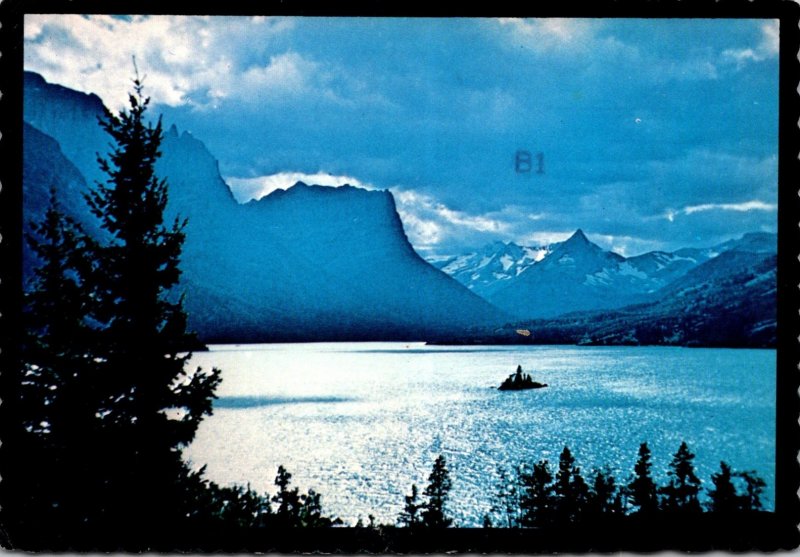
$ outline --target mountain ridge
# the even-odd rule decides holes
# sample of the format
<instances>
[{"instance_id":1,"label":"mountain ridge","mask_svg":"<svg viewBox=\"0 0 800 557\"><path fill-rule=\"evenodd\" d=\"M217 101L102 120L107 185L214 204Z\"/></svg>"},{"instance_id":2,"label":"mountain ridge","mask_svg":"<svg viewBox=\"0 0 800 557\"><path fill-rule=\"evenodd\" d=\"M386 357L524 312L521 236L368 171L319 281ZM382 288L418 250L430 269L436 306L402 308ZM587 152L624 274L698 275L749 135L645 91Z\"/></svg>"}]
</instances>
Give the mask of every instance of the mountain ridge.
<instances>
[{"instance_id":1,"label":"mountain ridge","mask_svg":"<svg viewBox=\"0 0 800 557\"><path fill-rule=\"evenodd\" d=\"M597 264L584 268L566 280L563 275L555 274L544 279L550 286L549 290L529 287L520 296L561 298L562 302L555 310L544 315L517 313L518 317L552 317L577 311L596 309L609 309L656 299L660 290L701 264L729 250L748 250L758 253L776 253L776 234L762 232L749 232L740 237L706 248L682 248L673 252L653 251L626 258L611 251ZM501 288L518 289L527 272L543 273L542 267L557 267L556 260L574 265L574 254L576 250L587 256L602 254L605 250L590 241L582 229L578 229L566 241L551 245L537 253L541 256L521 266L522 248L511 242L496 241L476 251L471 251L461 256L435 257L429 259L434 265L448 273L474 291L490 299ZM594 305L569 304L576 299L574 293L565 293L564 284L571 284L573 289L582 288L585 294L596 298ZM618 292L611 291L612 297L603 292L602 285L620 280L624 282ZM505 257L504 267L518 270L513 274L498 272L497 262Z\"/></svg>"},{"instance_id":2,"label":"mountain ridge","mask_svg":"<svg viewBox=\"0 0 800 557\"><path fill-rule=\"evenodd\" d=\"M423 340L430 335L461 331L507 320L508 316L420 258L409 243L390 192L345 188L301 185L240 206L219 174L218 163L200 140L173 125L166 128L156 172L168 180L169 190L166 217L188 217L187 236L183 251L181 289L185 290L189 324L205 342L248 342L330 340ZM96 121L103 111L98 97L75 92L26 75L33 92L26 94L24 119L39 123L60 147L66 157L88 180L102 177L86 153L103 152L109 143ZM35 156L27 161L33 172L40 161ZM43 202L29 199L29 205Z\"/></svg>"}]
</instances>

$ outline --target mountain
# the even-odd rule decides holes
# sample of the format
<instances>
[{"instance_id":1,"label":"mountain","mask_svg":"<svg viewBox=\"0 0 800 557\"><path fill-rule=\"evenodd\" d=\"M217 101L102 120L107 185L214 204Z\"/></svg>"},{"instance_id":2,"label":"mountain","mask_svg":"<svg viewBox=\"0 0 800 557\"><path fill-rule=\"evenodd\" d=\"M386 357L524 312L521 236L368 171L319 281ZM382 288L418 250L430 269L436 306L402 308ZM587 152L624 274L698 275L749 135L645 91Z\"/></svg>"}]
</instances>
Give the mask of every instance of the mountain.
<instances>
[{"instance_id":1,"label":"mountain","mask_svg":"<svg viewBox=\"0 0 800 557\"><path fill-rule=\"evenodd\" d=\"M548 319L525 320L490 331L475 334L466 342L485 344L577 344L600 345L656 345L773 348L777 342L776 270L777 254L730 250L699 265L684 276L652 295L653 301L614 309L577 312ZM440 342L459 343L458 339L451 338Z\"/></svg>"},{"instance_id":2,"label":"mountain","mask_svg":"<svg viewBox=\"0 0 800 557\"><path fill-rule=\"evenodd\" d=\"M82 192L86 191L86 182L79 170L66 158L57 141L28 124L23 122L23 182L25 186L23 200L24 230L30 233L32 223L42 223L49 204L51 190L56 192L63 209L68 214L81 216L81 223L87 231L96 234L100 231L94 221L85 211ZM29 276L35 262L31 251L26 241L22 252L23 275Z\"/></svg>"},{"instance_id":3,"label":"mountain","mask_svg":"<svg viewBox=\"0 0 800 557\"><path fill-rule=\"evenodd\" d=\"M567 240L559 245L539 262L531 266L487 297L495 305L521 318L550 317L573 311L618 307L646 299L647 292L657 289L657 285L652 278L632 265L623 257L615 253L606 251L589 241L580 228Z\"/></svg>"},{"instance_id":4,"label":"mountain","mask_svg":"<svg viewBox=\"0 0 800 557\"><path fill-rule=\"evenodd\" d=\"M490 301L521 319L548 318L577 311L617 308L632 304L650 302L659 299L661 289L685 276L694 269L722 254L734 251L762 254L777 254L777 236L770 233L751 233L708 248L684 248L673 252L655 251L628 258L604 250L589 240L579 229L567 242L536 248L523 248L512 243L494 242L480 251L457 256L429 258L432 263Z\"/></svg>"},{"instance_id":5,"label":"mountain","mask_svg":"<svg viewBox=\"0 0 800 557\"><path fill-rule=\"evenodd\" d=\"M434 256L427 258L429 263L451 276L477 294L487 297L503 286L503 282L510 280L517 276L535 263L541 260L559 244L532 247L528 246L523 247L512 242L497 242L485 245L481 250L457 256Z\"/></svg>"},{"instance_id":6,"label":"mountain","mask_svg":"<svg viewBox=\"0 0 800 557\"><path fill-rule=\"evenodd\" d=\"M103 115L104 106L102 100L96 95L83 93L55 84L48 83L41 75L31 72L24 72L23 119L31 126L56 140L65 157L81 172L87 184L93 184L104 177L98 167L97 160L98 153L105 153L108 149L109 137L98 124L98 118Z\"/></svg>"},{"instance_id":7,"label":"mountain","mask_svg":"<svg viewBox=\"0 0 800 557\"><path fill-rule=\"evenodd\" d=\"M657 293L657 301L614 310L573 314L549 321L537 321L524 324L540 342L572 342L586 344L664 344L694 346L775 347L777 342L776 327L777 256L773 254L730 250L696 267L684 276Z\"/></svg>"},{"instance_id":8,"label":"mountain","mask_svg":"<svg viewBox=\"0 0 800 557\"><path fill-rule=\"evenodd\" d=\"M687 273L692 269L708 260L717 253L712 250L703 250L687 248L672 253L660 251L655 251L632 257L627 259L627 263L639 272L648 276L653 282L649 292L654 292Z\"/></svg>"},{"instance_id":9,"label":"mountain","mask_svg":"<svg viewBox=\"0 0 800 557\"><path fill-rule=\"evenodd\" d=\"M409 340L444 334L464 334L469 329L507 321L508 316L445 274L422 260L409 244L390 193L349 187L331 188L301 184L275 192L257 202L239 206L220 175L217 162L201 141L171 125L165 132L157 173L169 181L168 219L177 216L188 218L182 261L181 291L185 291L189 325L207 342L293 341L310 340ZM80 197L89 184L102 177L97 168L96 154L108 151L108 139L96 121L104 113L101 99L48 83L36 74L25 73L25 217L46 205L46 184L54 184L65 207L81 221L93 221Z\"/></svg>"},{"instance_id":10,"label":"mountain","mask_svg":"<svg viewBox=\"0 0 800 557\"><path fill-rule=\"evenodd\" d=\"M713 251L720 253L733 250L743 251L755 253L777 254L777 237L774 233L758 232L745 233L741 238L727 241L714 247Z\"/></svg>"}]
</instances>

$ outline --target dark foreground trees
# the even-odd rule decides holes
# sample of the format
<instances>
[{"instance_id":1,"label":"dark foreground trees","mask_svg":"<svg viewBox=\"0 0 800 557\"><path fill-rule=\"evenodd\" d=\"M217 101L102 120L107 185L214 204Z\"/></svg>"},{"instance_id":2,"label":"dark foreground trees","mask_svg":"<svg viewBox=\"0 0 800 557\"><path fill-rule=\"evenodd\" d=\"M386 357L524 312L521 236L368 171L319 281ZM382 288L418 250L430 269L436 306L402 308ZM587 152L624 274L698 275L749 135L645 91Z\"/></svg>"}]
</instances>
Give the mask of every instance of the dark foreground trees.
<instances>
[{"instance_id":1,"label":"dark foreground trees","mask_svg":"<svg viewBox=\"0 0 800 557\"><path fill-rule=\"evenodd\" d=\"M446 460L443 455L439 455L435 461L428 479L428 484L422 494L426 497L424 502L419 499L417 486L412 483L411 494L405 497L405 506L398 518L398 525L413 528L440 529L446 528L452 525L452 519L447 516L447 505L452 484L447 467Z\"/></svg>"},{"instance_id":2,"label":"dark foreground trees","mask_svg":"<svg viewBox=\"0 0 800 557\"><path fill-rule=\"evenodd\" d=\"M627 485L627 492L630 503L635 511L646 514L650 514L658 510L657 488L651 474L651 451L646 443L641 443L638 453L638 457L634 469L634 477L631 482Z\"/></svg>"},{"instance_id":3,"label":"dark foreground trees","mask_svg":"<svg viewBox=\"0 0 800 557\"><path fill-rule=\"evenodd\" d=\"M335 522L322 514L320 495L312 491L302 495L289 488L289 472L279 469L278 511L272 514L269 496L238 487L220 487L189 470L181 452L193 439L200 421L211 413L220 370L186 369L191 350L199 345L195 335L188 331L181 293L177 291L186 221L165 222L168 182L154 173L162 138L161 120L151 124L146 117L149 102L137 77L127 108L117 115L107 111L99 123L110 136L111 152L97 161L107 178L86 195L86 203L102 229L101 237L92 238L62 212L54 191L42 223L32 223L29 244L38 261L24 299L20 363L13 380L14 394L12 435L3 439L7 455L2 486L2 522L11 543L50 549L104 548L103 540L110 540L110 548L143 549L166 539L174 540L198 525L245 527L276 525L323 527Z\"/></svg>"},{"instance_id":4,"label":"dark foreground trees","mask_svg":"<svg viewBox=\"0 0 800 557\"><path fill-rule=\"evenodd\" d=\"M703 508L700 503L701 481L696 474L693 462L694 455L683 441L669 465L668 483L660 488L652 477L651 451L645 442L641 444L632 477L626 485L620 487L609 470L596 470L590 483L585 481L573 455L566 446L561 454L558 469L554 474L546 460L540 461L530 469L523 466L518 478L520 492L519 505L519 526L540 528L584 523L633 515L641 521L665 520L684 517L690 518L702 512ZM713 487L706 490L708 499L705 506L709 514L729 514L758 512L763 509L762 495L766 483L753 472L735 472L723 461L718 473L711 475Z\"/></svg>"},{"instance_id":5,"label":"dark foreground trees","mask_svg":"<svg viewBox=\"0 0 800 557\"><path fill-rule=\"evenodd\" d=\"M188 477L180 452L193 438L199 422L210 413L215 390L220 381L219 370L186 369L189 349L197 345L196 337L187 331L181 295L174 291L180 276L179 264L185 222L164 223L168 183L154 174L162 136L161 121L153 125L145 119L148 103L137 78L128 109L116 115L107 111L101 125L111 138L112 150L107 159L97 158L107 178L85 197L103 232L103 238L91 238L61 212L54 192L43 223L33 225L29 244L40 261L25 298L24 329L18 387L22 404L18 431L20 443L30 452L13 455L26 463L14 472L26 480L10 493L5 513L22 527L39 524L42 532L66 539L85 530L109 532L128 528L150 533L176 525L192 513L186 508L182 478Z\"/></svg>"}]
</instances>

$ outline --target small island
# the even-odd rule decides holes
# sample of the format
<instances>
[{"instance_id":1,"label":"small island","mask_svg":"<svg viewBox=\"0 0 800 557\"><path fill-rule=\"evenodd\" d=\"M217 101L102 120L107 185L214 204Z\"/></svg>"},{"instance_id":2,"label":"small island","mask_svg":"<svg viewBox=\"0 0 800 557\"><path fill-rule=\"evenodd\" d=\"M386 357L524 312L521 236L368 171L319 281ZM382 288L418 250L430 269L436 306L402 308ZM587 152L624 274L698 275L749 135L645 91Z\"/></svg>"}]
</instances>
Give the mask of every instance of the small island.
<instances>
[{"instance_id":1,"label":"small island","mask_svg":"<svg viewBox=\"0 0 800 557\"><path fill-rule=\"evenodd\" d=\"M523 374L521 365L518 365L516 373L509 376L497 389L502 391L513 390L520 390L537 389L549 386L549 385L533 381L529 374Z\"/></svg>"}]
</instances>

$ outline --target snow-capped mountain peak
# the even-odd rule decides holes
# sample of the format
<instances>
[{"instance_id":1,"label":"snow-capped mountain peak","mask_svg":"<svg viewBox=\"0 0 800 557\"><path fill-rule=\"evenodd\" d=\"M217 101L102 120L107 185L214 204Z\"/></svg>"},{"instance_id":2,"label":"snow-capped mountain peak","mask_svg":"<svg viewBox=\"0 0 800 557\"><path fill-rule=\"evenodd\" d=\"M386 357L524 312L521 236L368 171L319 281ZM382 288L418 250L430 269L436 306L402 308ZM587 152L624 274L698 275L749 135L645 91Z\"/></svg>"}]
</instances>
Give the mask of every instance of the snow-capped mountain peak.
<instances>
[{"instance_id":1,"label":"snow-capped mountain peak","mask_svg":"<svg viewBox=\"0 0 800 557\"><path fill-rule=\"evenodd\" d=\"M767 233L751 233L709 248L685 248L672 252L655 251L628 258L604 249L591 241L582 230L578 230L563 243L540 247L522 247L512 243L495 242L476 252L454 257L440 259L432 263L496 305L509 312L525 318L548 317L575 311L620 307L624 305L644 302L665 286L679 279L696 267L726 252L735 251L750 253L775 253L776 235Z\"/></svg>"},{"instance_id":2,"label":"snow-capped mountain peak","mask_svg":"<svg viewBox=\"0 0 800 557\"><path fill-rule=\"evenodd\" d=\"M479 295L487 296L506 282L513 279L530 267L544 258L558 244L537 246L521 246L513 242L496 241L477 250L458 256L432 256L427 258L428 262L455 278Z\"/></svg>"}]
</instances>

